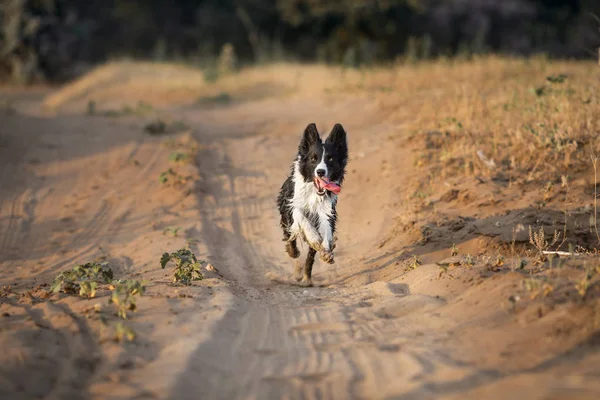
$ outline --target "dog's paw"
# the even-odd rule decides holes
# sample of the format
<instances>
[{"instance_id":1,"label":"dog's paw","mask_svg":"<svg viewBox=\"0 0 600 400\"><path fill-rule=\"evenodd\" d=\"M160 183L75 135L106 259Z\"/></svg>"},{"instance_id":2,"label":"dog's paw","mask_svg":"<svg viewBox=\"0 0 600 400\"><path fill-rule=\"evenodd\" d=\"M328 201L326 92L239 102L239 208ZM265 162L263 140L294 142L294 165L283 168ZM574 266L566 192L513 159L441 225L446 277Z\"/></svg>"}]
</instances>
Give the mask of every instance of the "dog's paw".
<instances>
[{"instance_id":1,"label":"dog's paw","mask_svg":"<svg viewBox=\"0 0 600 400\"><path fill-rule=\"evenodd\" d=\"M291 258L295 259L299 257L300 255L300 253L295 242L287 242L285 248L287 253Z\"/></svg>"},{"instance_id":2,"label":"dog's paw","mask_svg":"<svg viewBox=\"0 0 600 400\"><path fill-rule=\"evenodd\" d=\"M320 252L324 250L324 249L321 243L317 241L318 242L308 242L309 246L314 250L318 252Z\"/></svg>"},{"instance_id":3,"label":"dog's paw","mask_svg":"<svg viewBox=\"0 0 600 400\"><path fill-rule=\"evenodd\" d=\"M313 285L311 278L305 276L301 279L300 284L301 285L307 287L312 287Z\"/></svg>"},{"instance_id":4,"label":"dog's paw","mask_svg":"<svg viewBox=\"0 0 600 400\"><path fill-rule=\"evenodd\" d=\"M335 264L334 255L332 251L326 252L328 251L324 251L320 253L320 259L325 262L329 264Z\"/></svg>"},{"instance_id":5,"label":"dog's paw","mask_svg":"<svg viewBox=\"0 0 600 400\"><path fill-rule=\"evenodd\" d=\"M303 278L304 262L303 264L300 260L296 260L296 265L295 265L293 278L297 281L299 282Z\"/></svg>"}]
</instances>

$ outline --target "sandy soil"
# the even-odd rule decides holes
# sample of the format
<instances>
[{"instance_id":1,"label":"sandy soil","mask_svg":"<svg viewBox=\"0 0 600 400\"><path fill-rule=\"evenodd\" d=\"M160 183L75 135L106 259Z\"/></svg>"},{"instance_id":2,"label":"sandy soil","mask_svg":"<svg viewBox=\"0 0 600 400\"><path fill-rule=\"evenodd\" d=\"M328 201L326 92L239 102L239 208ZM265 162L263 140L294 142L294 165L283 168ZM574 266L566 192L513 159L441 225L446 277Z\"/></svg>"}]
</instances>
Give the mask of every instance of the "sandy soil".
<instances>
[{"instance_id":1,"label":"sandy soil","mask_svg":"<svg viewBox=\"0 0 600 400\"><path fill-rule=\"evenodd\" d=\"M594 399L600 397L600 310L598 301L536 301L521 290L522 274L478 259L474 266L459 265L465 253L495 256L494 238L509 235L515 224L535 217L514 204L480 206L476 219L473 204L461 202L458 190L440 201L453 218L431 226L428 239L418 244L420 234L404 221L411 205L402 201L405 190L419 176L412 163L420 144L410 140L402 125L380 117L376 100L363 96L312 96L301 91L223 104L193 105L182 95L169 104L162 97L151 115L114 117L84 115L88 98L96 98L113 107L125 103L116 90L85 87L86 94L61 99L53 89L2 90L15 108L0 115L0 287L0 398L101 399L139 398L192 399L268 398L377 399L504 398L521 399ZM284 252L275 201L304 127L313 120L324 132L340 121L348 130L351 159L339 206L340 218L336 264L330 266L316 261L313 288L299 287L292 278L293 263ZM107 288L92 299L49 293L48 285L59 272L89 260L106 260L119 277L144 280L148 289L127 323L138 334L134 342L118 343L112 340L118 318L109 311ZM160 255L189 245L195 253L218 269L204 272L205 278L188 287L171 285L171 271L159 268ZM157 115L187 122L187 132L157 137L146 134L142 126ZM160 184L158 174L174 165L168 158L174 147L195 153L193 163L175 166L187 182ZM582 272L563 268L560 273L571 286ZM474 194L491 189L473 182L459 189ZM423 262L417 269L407 268L416 253ZM460 255L449 259L452 242L462 250ZM180 227L176 236L164 231L169 227ZM104 319L91 309L100 303ZM438 263L444 261L451 267L444 273ZM48 97L55 109L48 112Z\"/></svg>"}]
</instances>

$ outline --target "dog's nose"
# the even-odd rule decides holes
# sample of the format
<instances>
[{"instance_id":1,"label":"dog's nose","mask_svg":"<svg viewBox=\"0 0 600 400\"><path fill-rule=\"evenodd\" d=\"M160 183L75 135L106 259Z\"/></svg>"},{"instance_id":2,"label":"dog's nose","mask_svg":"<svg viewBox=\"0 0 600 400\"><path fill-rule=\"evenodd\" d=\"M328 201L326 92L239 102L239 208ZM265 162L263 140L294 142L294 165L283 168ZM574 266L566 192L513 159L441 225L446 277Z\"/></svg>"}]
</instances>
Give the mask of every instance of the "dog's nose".
<instances>
[{"instance_id":1,"label":"dog's nose","mask_svg":"<svg viewBox=\"0 0 600 400\"><path fill-rule=\"evenodd\" d=\"M326 171L323 169L317 169L316 172L319 177L323 177L324 176Z\"/></svg>"}]
</instances>

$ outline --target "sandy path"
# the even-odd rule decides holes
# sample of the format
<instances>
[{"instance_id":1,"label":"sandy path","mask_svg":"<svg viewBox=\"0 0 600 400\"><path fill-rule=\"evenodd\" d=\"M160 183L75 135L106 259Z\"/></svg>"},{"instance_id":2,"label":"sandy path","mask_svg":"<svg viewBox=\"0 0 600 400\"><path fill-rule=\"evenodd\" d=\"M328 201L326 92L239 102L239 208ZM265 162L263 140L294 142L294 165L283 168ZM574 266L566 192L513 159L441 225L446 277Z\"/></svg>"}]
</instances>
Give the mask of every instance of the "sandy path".
<instances>
[{"instance_id":1,"label":"sandy path","mask_svg":"<svg viewBox=\"0 0 600 400\"><path fill-rule=\"evenodd\" d=\"M49 326L36 335L26 318L4 322L2 346L18 348L24 362L5 364L0 394L62 398L256 398L400 398L543 398L550 393L591 399L600 389L590 372L600 357L594 353L586 359L568 354L533 355L508 366L499 358L485 363L477 361L483 349L499 350L488 342L476 339L456 347L466 334L477 334L477 321L504 321L506 312L485 307L487 295L512 283L487 283L469 290L485 311L468 311L453 303L463 285L430 279L436 267L426 265L404 276L402 269L384 276L390 265L408 257L399 251L379 249L399 211L390 210L408 179L412 160L409 149L387 139L388 126L374 117L367 101L351 100L331 103L293 99L268 100L215 110L172 109L189 122L200 148L197 159L200 168L190 192L161 188L156 176L168 165L163 139L150 138L139 131L139 120L76 116L13 116L4 118L0 207L2 283L25 288L47 281L65 267L103 255L121 275L150 281L148 293L133 320L140 343L124 346L93 339L94 324L75 314L89 303L74 298L55 304L40 302L7 304L3 311L15 316L30 315L36 324ZM287 172L303 127L313 120L324 129L341 120L349 133L352 160L340 203L339 248L335 266L316 263L313 289L295 286L290 279L294 263L284 254L275 206L276 193ZM196 239L195 251L218 267L219 273L190 288L173 288L156 264L162 252L182 247L188 239ZM182 227L186 237L166 238L161 229L174 225ZM40 371L34 384L18 376L19 371ZM576 378L564 372L579 364L581 373Z\"/></svg>"}]
</instances>

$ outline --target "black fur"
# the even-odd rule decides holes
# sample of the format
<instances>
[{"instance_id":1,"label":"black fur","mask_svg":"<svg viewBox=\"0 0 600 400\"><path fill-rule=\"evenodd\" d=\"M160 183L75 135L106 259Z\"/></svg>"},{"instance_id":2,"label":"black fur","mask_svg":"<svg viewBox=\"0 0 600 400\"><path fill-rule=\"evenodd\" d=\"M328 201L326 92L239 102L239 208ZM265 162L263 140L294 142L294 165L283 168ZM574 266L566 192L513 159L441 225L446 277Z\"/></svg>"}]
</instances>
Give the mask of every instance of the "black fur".
<instances>
[{"instance_id":1,"label":"black fur","mask_svg":"<svg viewBox=\"0 0 600 400\"><path fill-rule=\"evenodd\" d=\"M290 229L293 222L292 211L291 207L288 206L288 201L293 198L294 194L294 185L291 174L286 180L282 186L279 194L277 199L277 203L281 216L281 220L280 224L283 230L283 240L288 241L290 237L289 229Z\"/></svg>"}]
</instances>

